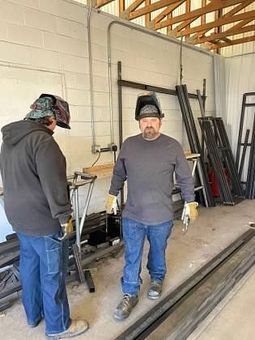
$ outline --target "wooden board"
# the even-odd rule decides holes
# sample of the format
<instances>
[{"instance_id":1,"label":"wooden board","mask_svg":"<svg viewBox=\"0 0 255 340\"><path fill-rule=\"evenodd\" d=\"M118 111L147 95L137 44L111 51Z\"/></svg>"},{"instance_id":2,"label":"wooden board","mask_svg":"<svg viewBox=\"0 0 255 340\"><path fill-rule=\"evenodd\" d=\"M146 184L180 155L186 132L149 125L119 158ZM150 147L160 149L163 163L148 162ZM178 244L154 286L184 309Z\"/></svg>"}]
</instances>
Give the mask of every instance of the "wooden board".
<instances>
[{"instance_id":1,"label":"wooden board","mask_svg":"<svg viewBox=\"0 0 255 340\"><path fill-rule=\"evenodd\" d=\"M111 164L103 164L91 167L85 168L83 168L83 172L85 172L91 175L96 176L97 176L97 178L107 177L108 176L112 176L112 175L114 164L110 163Z\"/></svg>"}]
</instances>

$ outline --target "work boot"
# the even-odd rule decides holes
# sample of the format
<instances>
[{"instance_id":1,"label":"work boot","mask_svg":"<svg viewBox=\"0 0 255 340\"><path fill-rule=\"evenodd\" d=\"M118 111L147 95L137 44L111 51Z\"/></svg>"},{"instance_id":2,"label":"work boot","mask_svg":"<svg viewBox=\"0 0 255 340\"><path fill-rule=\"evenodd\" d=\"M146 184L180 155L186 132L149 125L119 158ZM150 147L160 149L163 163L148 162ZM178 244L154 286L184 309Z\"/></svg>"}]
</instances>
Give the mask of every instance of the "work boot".
<instances>
[{"instance_id":1,"label":"work boot","mask_svg":"<svg viewBox=\"0 0 255 340\"><path fill-rule=\"evenodd\" d=\"M88 322L85 320L72 320L70 325L68 329L60 333L51 334L47 334L48 338L51 339L61 339L73 337L77 336L83 333L88 330L89 326Z\"/></svg>"},{"instance_id":2,"label":"work boot","mask_svg":"<svg viewBox=\"0 0 255 340\"><path fill-rule=\"evenodd\" d=\"M157 299L161 296L162 290L162 288L163 282L161 281L152 280L150 286L148 290L147 295L148 298L153 300Z\"/></svg>"},{"instance_id":3,"label":"work boot","mask_svg":"<svg viewBox=\"0 0 255 340\"><path fill-rule=\"evenodd\" d=\"M132 310L138 302L138 296L126 294L124 294L122 300L117 307L114 312L114 318L120 321L126 319L130 314Z\"/></svg>"}]
</instances>

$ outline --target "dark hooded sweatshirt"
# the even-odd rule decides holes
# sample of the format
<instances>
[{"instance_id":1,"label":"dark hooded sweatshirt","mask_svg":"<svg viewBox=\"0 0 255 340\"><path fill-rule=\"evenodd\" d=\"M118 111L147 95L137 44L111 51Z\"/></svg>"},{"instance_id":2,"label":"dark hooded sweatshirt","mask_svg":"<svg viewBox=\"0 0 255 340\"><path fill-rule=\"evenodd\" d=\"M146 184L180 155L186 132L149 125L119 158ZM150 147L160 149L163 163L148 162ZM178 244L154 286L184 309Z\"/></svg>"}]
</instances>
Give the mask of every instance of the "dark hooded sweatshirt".
<instances>
[{"instance_id":1,"label":"dark hooded sweatshirt","mask_svg":"<svg viewBox=\"0 0 255 340\"><path fill-rule=\"evenodd\" d=\"M71 212L71 205L68 196L66 172L66 161L59 147L52 136L53 132L42 124L33 121L25 120L12 123L7 125L2 128L3 140L0 158L0 166L3 183L4 193L4 203L6 215L10 223L15 231L29 235L38 236L50 235L59 231L60 224L68 222Z\"/></svg>"}]
</instances>

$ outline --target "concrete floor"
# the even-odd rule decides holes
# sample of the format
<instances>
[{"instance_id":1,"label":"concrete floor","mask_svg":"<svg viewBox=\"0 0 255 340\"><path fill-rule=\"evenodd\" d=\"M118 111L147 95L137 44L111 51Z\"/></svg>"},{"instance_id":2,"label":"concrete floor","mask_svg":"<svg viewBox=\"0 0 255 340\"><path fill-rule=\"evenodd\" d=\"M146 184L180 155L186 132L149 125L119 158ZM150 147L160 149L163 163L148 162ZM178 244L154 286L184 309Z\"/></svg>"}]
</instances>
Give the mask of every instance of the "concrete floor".
<instances>
[{"instance_id":1,"label":"concrete floor","mask_svg":"<svg viewBox=\"0 0 255 340\"><path fill-rule=\"evenodd\" d=\"M254 320L255 310L254 297L255 275L255 268L253 268L242 280L210 314L188 338L187 340L250 340L255 338L254 333Z\"/></svg>"},{"instance_id":2,"label":"concrete floor","mask_svg":"<svg viewBox=\"0 0 255 340\"><path fill-rule=\"evenodd\" d=\"M183 235L181 223L177 221L174 228L167 252L168 271L165 281L163 298L167 293L173 290L181 283L248 229L247 224L255 219L255 200L246 200L233 207L223 206L208 209L200 208L200 215L196 223L192 225L187 233ZM76 283L68 284L68 292L71 311L73 317L86 318L90 324L90 330L76 339L101 340L109 340L114 339L137 319L154 306L156 302L146 299L146 293L149 283L149 279L146 269L147 244L146 244L144 256L142 276L143 280L139 303L126 321L118 322L113 319L112 314L121 297L119 282L123 265L122 252L116 257L103 259L92 265L92 273L96 288L96 293L89 293L86 287ZM199 328L190 336L188 340L226 340L253 339L253 312L254 306L247 307L248 302L252 305L255 274L250 274L249 281L242 280L243 284L242 289L236 292L224 307L216 309ZM2 338L6 340L45 339L43 321L35 330L27 327L21 303L18 299L12 307L0 315L0 333ZM222 312L217 315L217 310Z\"/></svg>"}]
</instances>

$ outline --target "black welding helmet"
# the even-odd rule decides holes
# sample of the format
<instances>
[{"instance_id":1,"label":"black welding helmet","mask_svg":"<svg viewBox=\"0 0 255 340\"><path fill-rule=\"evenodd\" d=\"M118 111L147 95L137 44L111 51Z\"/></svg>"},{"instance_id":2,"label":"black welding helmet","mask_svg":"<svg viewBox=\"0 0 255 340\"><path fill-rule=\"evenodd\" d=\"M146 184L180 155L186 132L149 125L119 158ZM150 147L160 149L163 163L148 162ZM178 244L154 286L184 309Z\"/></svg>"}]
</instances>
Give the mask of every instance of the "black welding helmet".
<instances>
[{"instance_id":1,"label":"black welding helmet","mask_svg":"<svg viewBox=\"0 0 255 340\"><path fill-rule=\"evenodd\" d=\"M63 128L70 129L69 122L70 124L70 114L69 107L68 103L58 96L49 94L41 94L39 98L29 107L33 110L26 115L25 119L37 119L49 116L54 116L56 120L58 126Z\"/></svg>"},{"instance_id":2,"label":"black welding helmet","mask_svg":"<svg viewBox=\"0 0 255 340\"><path fill-rule=\"evenodd\" d=\"M164 115L161 110L159 101L158 100L154 92L145 92L147 93L140 94L137 99L135 113L135 118L136 120L140 120L141 118L150 117L157 117L160 119L164 117Z\"/></svg>"}]
</instances>

